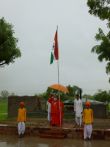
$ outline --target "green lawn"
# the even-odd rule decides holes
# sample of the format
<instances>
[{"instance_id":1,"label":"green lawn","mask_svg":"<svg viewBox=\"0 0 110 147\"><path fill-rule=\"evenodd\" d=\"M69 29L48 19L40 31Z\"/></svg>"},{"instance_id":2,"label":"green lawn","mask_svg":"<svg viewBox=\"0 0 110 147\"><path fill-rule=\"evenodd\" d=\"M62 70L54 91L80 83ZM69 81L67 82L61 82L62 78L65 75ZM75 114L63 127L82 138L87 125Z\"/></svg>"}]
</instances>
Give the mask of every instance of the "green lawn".
<instances>
[{"instance_id":1,"label":"green lawn","mask_svg":"<svg viewBox=\"0 0 110 147\"><path fill-rule=\"evenodd\" d=\"M0 102L0 120L3 120L7 118L7 110L8 106L7 108L8 103L7 99L1 99Z\"/></svg>"}]
</instances>

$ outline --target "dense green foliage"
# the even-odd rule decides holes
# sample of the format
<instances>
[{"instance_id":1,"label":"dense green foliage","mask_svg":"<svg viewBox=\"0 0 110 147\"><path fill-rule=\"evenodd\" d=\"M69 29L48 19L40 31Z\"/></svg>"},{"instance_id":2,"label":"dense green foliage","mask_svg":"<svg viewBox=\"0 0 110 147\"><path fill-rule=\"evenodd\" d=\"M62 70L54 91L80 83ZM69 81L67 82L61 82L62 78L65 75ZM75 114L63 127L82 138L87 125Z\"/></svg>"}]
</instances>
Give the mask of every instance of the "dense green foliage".
<instances>
[{"instance_id":1,"label":"dense green foliage","mask_svg":"<svg viewBox=\"0 0 110 147\"><path fill-rule=\"evenodd\" d=\"M94 15L98 17L102 20L106 20L107 22L108 32L106 35L101 28L99 28L99 32L97 33L95 37L97 41L100 41L100 44L95 46L92 48L92 52L94 52L99 55L98 56L99 61L101 61L105 60L107 62L106 69L106 73L109 74L110 74L110 0L88 0L87 3L87 4L89 8L89 13L92 15ZM110 82L110 79L109 80Z\"/></svg>"},{"instance_id":2,"label":"dense green foliage","mask_svg":"<svg viewBox=\"0 0 110 147\"><path fill-rule=\"evenodd\" d=\"M73 86L69 85L67 86L69 93L66 95L71 96L75 96L75 94L80 94L80 89L81 91L83 90L79 87L77 86Z\"/></svg>"},{"instance_id":3,"label":"dense green foliage","mask_svg":"<svg viewBox=\"0 0 110 147\"><path fill-rule=\"evenodd\" d=\"M108 91L104 91L100 90L95 94L94 94L93 98L98 101L105 102L110 102L110 91L106 92Z\"/></svg>"},{"instance_id":4,"label":"dense green foliage","mask_svg":"<svg viewBox=\"0 0 110 147\"><path fill-rule=\"evenodd\" d=\"M106 69L106 73L109 74L110 74L110 32L106 35L104 34L101 28L99 28L99 32L100 33L96 34L96 40L101 42L100 45L97 45L92 48L92 52L96 52L98 55L98 57L99 61L103 61L103 60L107 61Z\"/></svg>"},{"instance_id":5,"label":"dense green foliage","mask_svg":"<svg viewBox=\"0 0 110 147\"><path fill-rule=\"evenodd\" d=\"M18 47L17 48L17 44L18 40L12 35L14 34L13 27L12 25L6 22L4 18L1 18L0 21L0 66L7 65L10 63L13 63L16 57L17 58L21 56L21 53Z\"/></svg>"},{"instance_id":6,"label":"dense green foliage","mask_svg":"<svg viewBox=\"0 0 110 147\"><path fill-rule=\"evenodd\" d=\"M107 24L109 28L110 26L110 0L88 0L87 3L87 4L89 8L89 13L93 15L97 16L102 20L107 20L108 22Z\"/></svg>"}]
</instances>

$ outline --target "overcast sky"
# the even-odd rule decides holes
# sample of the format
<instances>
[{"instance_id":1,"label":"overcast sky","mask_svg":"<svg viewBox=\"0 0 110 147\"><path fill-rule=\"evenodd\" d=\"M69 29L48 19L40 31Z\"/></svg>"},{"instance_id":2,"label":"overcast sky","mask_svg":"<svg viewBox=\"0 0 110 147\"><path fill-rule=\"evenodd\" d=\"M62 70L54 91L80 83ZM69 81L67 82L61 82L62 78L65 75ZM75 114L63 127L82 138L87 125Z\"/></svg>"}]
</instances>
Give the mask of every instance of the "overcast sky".
<instances>
[{"instance_id":1,"label":"overcast sky","mask_svg":"<svg viewBox=\"0 0 110 147\"><path fill-rule=\"evenodd\" d=\"M15 37L19 39L18 45L22 53L22 57L15 60L15 63L0 69L0 91L7 90L11 93L13 92L18 95L32 95L40 93L45 92L48 86L54 84L52 83L57 83L57 63L55 62L51 65L49 64L50 60L50 55L53 42L54 36L56 29L57 24L58 26L59 50L60 76L60 83L66 86L70 84L71 86L76 85L83 89L83 93L90 94L94 94L99 89L106 90L110 90L110 85L108 82L108 77L105 72L105 67L106 63L101 63L99 62L95 53L91 53L91 48L98 43L94 39L95 34L98 32L98 28L101 27L106 33L106 23L93 16L88 13L88 8L86 4L86 0L0 0L0 18L4 17L8 22L13 24L15 32Z\"/></svg>"}]
</instances>

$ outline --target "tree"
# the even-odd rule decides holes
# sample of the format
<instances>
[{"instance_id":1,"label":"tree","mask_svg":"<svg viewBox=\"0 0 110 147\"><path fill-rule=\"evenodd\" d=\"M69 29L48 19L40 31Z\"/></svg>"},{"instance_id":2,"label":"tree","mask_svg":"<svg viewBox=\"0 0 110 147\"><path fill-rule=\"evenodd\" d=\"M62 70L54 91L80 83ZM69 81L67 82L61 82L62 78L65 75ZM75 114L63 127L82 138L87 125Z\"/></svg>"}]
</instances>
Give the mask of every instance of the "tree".
<instances>
[{"instance_id":1,"label":"tree","mask_svg":"<svg viewBox=\"0 0 110 147\"><path fill-rule=\"evenodd\" d=\"M9 94L10 93L6 90L2 90L4 91L1 91L1 97L4 98L8 98Z\"/></svg>"},{"instance_id":2,"label":"tree","mask_svg":"<svg viewBox=\"0 0 110 147\"><path fill-rule=\"evenodd\" d=\"M21 57L21 53L18 47L17 48L17 44L18 40L13 36L14 32L12 24L10 24L7 22L6 22L4 18L1 18L0 21L0 66L7 65L10 63L13 63L15 59L16 58Z\"/></svg>"},{"instance_id":3,"label":"tree","mask_svg":"<svg viewBox=\"0 0 110 147\"><path fill-rule=\"evenodd\" d=\"M70 96L74 96L74 91L72 86L70 85L67 86L69 93L66 95Z\"/></svg>"},{"instance_id":4,"label":"tree","mask_svg":"<svg viewBox=\"0 0 110 147\"><path fill-rule=\"evenodd\" d=\"M82 93L82 89L80 87L76 86L67 85L69 86L67 86L69 93L66 94L69 96L73 96L73 97L77 94L79 94L81 98Z\"/></svg>"},{"instance_id":5,"label":"tree","mask_svg":"<svg viewBox=\"0 0 110 147\"><path fill-rule=\"evenodd\" d=\"M82 97L82 92L83 92L81 88L77 86L73 86L74 95L78 94L80 97L81 99Z\"/></svg>"},{"instance_id":6,"label":"tree","mask_svg":"<svg viewBox=\"0 0 110 147\"><path fill-rule=\"evenodd\" d=\"M110 0L88 0L87 3L87 4L89 8L89 13L92 15L98 16L101 20L106 20L109 22L107 24L110 29Z\"/></svg>"},{"instance_id":7,"label":"tree","mask_svg":"<svg viewBox=\"0 0 110 147\"><path fill-rule=\"evenodd\" d=\"M93 96L95 100L103 102L110 102L110 91L106 92L108 91L104 91L100 90L95 94L93 95L95 96Z\"/></svg>"},{"instance_id":8,"label":"tree","mask_svg":"<svg viewBox=\"0 0 110 147\"><path fill-rule=\"evenodd\" d=\"M106 73L109 74L110 74L110 31L107 34L104 34L103 30L100 28L99 27L99 32L97 33L95 37L97 41L100 41L100 44L95 46L92 48L92 52L94 52L99 55L98 56L99 61L103 62L101 61L105 60L107 62L106 69ZM110 0L88 0L87 3L87 4L89 8L89 13L92 15L94 15L98 17L102 20L106 20L107 22L107 26L109 30L110 30ZM110 78L109 81L110 83Z\"/></svg>"},{"instance_id":9,"label":"tree","mask_svg":"<svg viewBox=\"0 0 110 147\"><path fill-rule=\"evenodd\" d=\"M93 99L94 97L92 95L88 94L84 94L83 97L84 98L89 99Z\"/></svg>"}]
</instances>

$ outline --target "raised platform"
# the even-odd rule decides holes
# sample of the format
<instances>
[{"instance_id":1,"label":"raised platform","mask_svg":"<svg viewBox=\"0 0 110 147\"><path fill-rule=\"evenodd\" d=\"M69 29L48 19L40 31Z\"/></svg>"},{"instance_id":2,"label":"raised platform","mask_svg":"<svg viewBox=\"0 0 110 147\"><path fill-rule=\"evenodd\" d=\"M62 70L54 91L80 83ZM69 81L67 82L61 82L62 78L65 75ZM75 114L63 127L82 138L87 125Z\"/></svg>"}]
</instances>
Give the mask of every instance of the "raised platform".
<instances>
[{"instance_id":1,"label":"raised platform","mask_svg":"<svg viewBox=\"0 0 110 147\"><path fill-rule=\"evenodd\" d=\"M26 127L26 130L25 135L28 136L37 136L47 138L57 138L61 139L66 138L83 139L83 128L69 128L65 127L67 128L61 127L63 128L53 127L39 127L33 126L30 126ZM93 130L92 139L97 139L110 140L110 129L95 129ZM17 130L17 126L13 126L9 125L0 124L0 134L7 135L18 135Z\"/></svg>"}]
</instances>

